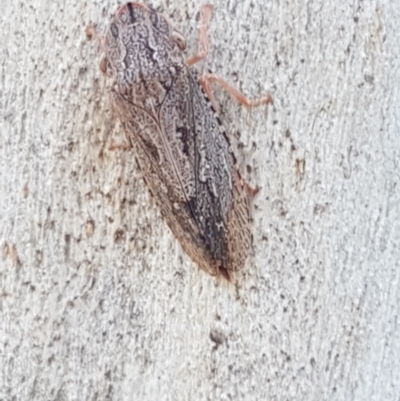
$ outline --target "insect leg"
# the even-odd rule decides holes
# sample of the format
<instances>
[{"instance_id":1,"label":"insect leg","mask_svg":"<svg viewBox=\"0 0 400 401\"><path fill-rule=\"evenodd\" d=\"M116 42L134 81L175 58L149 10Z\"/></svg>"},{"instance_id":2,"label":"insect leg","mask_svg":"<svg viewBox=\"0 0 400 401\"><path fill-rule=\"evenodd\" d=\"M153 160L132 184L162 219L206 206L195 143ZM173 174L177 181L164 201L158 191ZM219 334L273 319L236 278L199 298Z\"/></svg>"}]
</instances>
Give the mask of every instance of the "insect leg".
<instances>
[{"instance_id":1,"label":"insect leg","mask_svg":"<svg viewBox=\"0 0 400 401\"><path fill-rule=\"evenodd\" d=\"M112 138L111 139L109 143L108 149L111 151L116 151L120 150L125 151L130 150L134 147L128 136L126 135L125 130L123 130L124 134L118 141ZM115 128L115 120L110 120L112 121L107 121L107 129L106 131L110 132L114 132ZM114 112L116 111L113 106Z\"/></svg>"},{"instance_id":2,"label":"insect leg","mask_svg":"<svg viewBox=\"0 0 400 401\"><path fill-rule=\"evenodd\" d=\"M98 33L94 25L91 25L87 26L85 31L88 39L90 40L94 39L96 41L98 48L98 52L99 50L102 54L104 52L105 46L105 36L98 34ZM99 66L100 69L103 74L106 74L107 66L107 59L105 55L106 54L103 54L100 61Z\"/></svg>"},{"instance_id":3,"label":"insect leg","mask_svg":"<svg viewBox=\"0 0 400 401\"><path fill-rule=\"evenodd\" d=\"M266 96L258 99L252 100L249 99L240 92L217 75L213 74L207 74L199 77L198 80L209 98L215 106L215 102L210 85L212 82L216 82L224 88L229 94L235 98L248 109L264 104L273 104L273 100L270 94ZM212 8L211 4L207 4L202 7L202 14L200 28L200 38L202 46L202 50L195 55L187 59L186 63L190 67L202 60L207 56L209 49L209 44L207 32L207 29Z\"/></svg>"},{"instance_id":4,"label":"insect leg","mask_svg":"<svg viewBox=\"0 0 400 401\"><path fill-rule=\"evenodd\" d=\"M116 141L112 140L109 146L109 150L115 151L116 150L128 150L132 149L132 144L127 141L125 141L121 143L117 143Z\"/></svg>"},{"instance_id":5,"label":"insect leg","mask_svg":"<svg viewBox=\"0 0 400 401\"><path fill-rule=\"evenodd\" d=\"M212 6L209 4L207 4L202 7L202 14L200 28L200 38L202 46L202 50L195 55L189 58L186 62L189 67L204 59L207 55L209 50L209 43L208 39L207 30L209 20L212 9Z\"/></svg>"},{"instance_id":6,"label":"insect leg","mask_svg":"<svg viewBox=\"0 0 400 401\"><path fill-rule=\"evenodd\" d=\"M260 190L260 187L251 185L251 184L244 179L240 173L238 166L235 166L239 179L240 184L243 186L248 196L252 199L257 195Z\"/></svg>"},{"instance_id":7,"label":"insect leg","mask_svg":"<svg viewBox=\"0 0 400 401\"><path fill-rule=\"evenodd\" d=\"M213 96L211 90L210 83L215 82L222 86L228 93L248 109L259 106L263 104L273 104L273 100L270 94L261 98L253 100L249 99L239 91L225 81L220 77L214 74L207 74L198 77L199 81L210 100L213 100Z\"/></svg>"},{"instance_id":8,"label":"insect leg","mask_svg":"<svg viewBox=\"0 0 400 401\"><path fill-rule=\"evenodd\" d=\"M101 49L105 48L104 47L104 36L99 34L97 31L96 27L93 25L91 24L86 27L85 32L87 36L88 39L90 40L94 39L98 44Z\"/></svg>"}]
</instances>

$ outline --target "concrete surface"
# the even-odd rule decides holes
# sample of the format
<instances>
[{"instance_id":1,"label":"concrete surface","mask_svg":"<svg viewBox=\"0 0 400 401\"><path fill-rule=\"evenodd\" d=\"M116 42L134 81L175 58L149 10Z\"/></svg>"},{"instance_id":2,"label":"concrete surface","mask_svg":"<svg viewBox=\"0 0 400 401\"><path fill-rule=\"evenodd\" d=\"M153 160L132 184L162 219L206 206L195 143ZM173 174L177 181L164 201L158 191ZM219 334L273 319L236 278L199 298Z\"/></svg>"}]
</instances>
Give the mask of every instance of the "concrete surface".
<instances>
[{"instance_id":1,"label":"concrete surface","mask_svg":"<svg viewBox=\"0 0 400 401\"><path fill-rule=\"evenodd\" d=\"M214 90L246 178L262 188L254 203L254 250L234 289L196 269L164 224L136 173L132 153L108 150L111 139L119 139L106 99L94 44L87 41L84 30L91 21L103 29L118 5L109 0L79 1L3 1L1 11L0 58L0 400L369 400L400 400L399 264L400 256L400 3L396 1L306 1L232 0L216 1L210 30L212 52L203 67L223 76L252 98L270 91L276 104L271 108L260 108L249 114L219 89ZM191 0L153 2L163 8L188 39L188 55L197 51L199 3Z\"/></svg>"}]
</instances>

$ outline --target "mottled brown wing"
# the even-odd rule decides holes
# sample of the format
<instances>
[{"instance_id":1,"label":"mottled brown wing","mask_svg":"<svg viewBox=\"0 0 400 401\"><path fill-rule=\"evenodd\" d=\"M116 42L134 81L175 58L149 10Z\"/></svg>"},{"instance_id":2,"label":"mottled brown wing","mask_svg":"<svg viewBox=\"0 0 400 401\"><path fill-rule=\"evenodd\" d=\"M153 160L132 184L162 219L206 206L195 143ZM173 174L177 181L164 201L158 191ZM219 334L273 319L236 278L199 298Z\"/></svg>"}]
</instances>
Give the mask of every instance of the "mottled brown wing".
<instances>
[{"instance_id":1,"label":"mottled brown wing","mask_svg":"<svg viewBox=\"0 0 400 401\"><path fill-rule=\"evenodd\" d=\"M231 149L230 144L220 120L210 101L203 91L196 78L190 75L190 86L192 90L190 97L194 113L190 114L194 120L189 124L195 127L195 135L199 152L198 164L194 171L198 174L197 181L197 207L198 215L206 216L207 220L198 223L205 236L209 233L213 234L207 243L219 264L220 271L232 272L236 271L242 267L249 253L251 239L250 226L250 200L243 183L236 168L236 161Z\"/></svg>"},{"instance_id":2,"label":"mottled brown wing","mask_svg":"<svg viewBox=\"0 0 400 401\"><path fill-rule=\"evenodd\" d=\"M188 71L187 76L189 84L189 91L186 98L187 108L187 119L188 129L193 140L191 145L192 149L188 149L187 155L193 168L194 180L194 192L188 201L194 213L202 238L214 260L219 266L229 269L228 246L228 214L232 201L232 183L235 173L233 156L230 152L228 143L218 118L213 110L211 102L207 98L197 80ZM223 187L230 190L222 191Z\"/></svg>"}]
</instances>

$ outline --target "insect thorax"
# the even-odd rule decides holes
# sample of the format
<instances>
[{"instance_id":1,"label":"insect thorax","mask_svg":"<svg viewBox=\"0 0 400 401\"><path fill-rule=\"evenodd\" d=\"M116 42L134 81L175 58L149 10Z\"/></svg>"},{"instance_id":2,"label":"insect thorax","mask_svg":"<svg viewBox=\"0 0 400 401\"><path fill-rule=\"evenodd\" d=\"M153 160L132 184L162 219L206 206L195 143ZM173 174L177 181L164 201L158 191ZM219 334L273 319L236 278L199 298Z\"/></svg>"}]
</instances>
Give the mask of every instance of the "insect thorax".
<instances>
[{"instance_id":1,"label":"insect thorax","mask_svg":"<svg viewBox=\"0 0 400 401\"><path fill-rule=\"evenodd\" d=\"M105 38L105 45L107 61L107 71L115 80L115 84L122 89L128 87L132 89L135 85L156 82L167 88L171 87L174 78L185 66L183 56L172 27L165 18L154 10L137 4L126 4L115 17Z\"/></svg>"}]
</instances>

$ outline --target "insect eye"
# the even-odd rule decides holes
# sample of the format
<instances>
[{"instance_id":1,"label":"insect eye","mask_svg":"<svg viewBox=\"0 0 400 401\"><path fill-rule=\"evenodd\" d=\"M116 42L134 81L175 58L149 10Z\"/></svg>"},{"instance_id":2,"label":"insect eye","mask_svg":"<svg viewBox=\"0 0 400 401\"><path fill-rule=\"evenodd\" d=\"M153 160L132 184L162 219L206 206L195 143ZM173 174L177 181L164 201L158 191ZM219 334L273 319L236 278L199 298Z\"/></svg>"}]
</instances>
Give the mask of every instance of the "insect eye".
<instances>
[{"instance_id":1,"label":"insect eye","mask_svg":"<svg viewBox=\"0 0 400 401\"><path fill-rule=\"evenodd\" d=\"M184 38L183 35L176 31L173 31L172 33L172 37L173 41L177 44L180 49L183 50L186 48L186 43Z\"/></svg>"}]
</instances>

